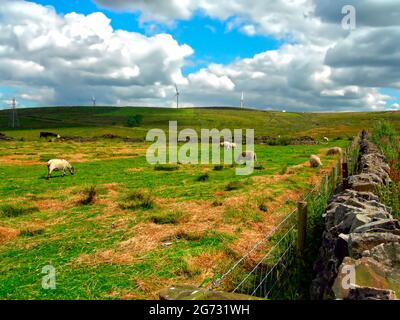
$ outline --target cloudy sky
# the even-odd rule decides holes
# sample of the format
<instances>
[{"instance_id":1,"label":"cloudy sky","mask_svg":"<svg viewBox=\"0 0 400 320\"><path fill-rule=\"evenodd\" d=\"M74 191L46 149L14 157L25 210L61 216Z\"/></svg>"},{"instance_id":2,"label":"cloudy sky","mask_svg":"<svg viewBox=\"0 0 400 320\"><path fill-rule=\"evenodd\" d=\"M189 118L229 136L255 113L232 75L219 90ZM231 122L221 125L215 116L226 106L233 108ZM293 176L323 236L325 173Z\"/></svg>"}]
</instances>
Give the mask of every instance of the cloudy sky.
<instances>
[{"instance_id":1,"label":"cloudy sky","mask_svg":"<svg viewBox=\"0 0 400 320\"><path fill-rule=\"evenodd\" d=\"M182 103L186 106L239 106L241 91L245 91L245 105L256 108L295 111L372 111L400 109L400 0L121 0L0 0L0 108L6 108L9 100L15 96L21 106L74 105L89 105L93 95L100 105L132 105L172 107L174 102L174 83L180 87ZM350 20L345 5L354 6L356 21Z\"/></svg>"}]
</instances>

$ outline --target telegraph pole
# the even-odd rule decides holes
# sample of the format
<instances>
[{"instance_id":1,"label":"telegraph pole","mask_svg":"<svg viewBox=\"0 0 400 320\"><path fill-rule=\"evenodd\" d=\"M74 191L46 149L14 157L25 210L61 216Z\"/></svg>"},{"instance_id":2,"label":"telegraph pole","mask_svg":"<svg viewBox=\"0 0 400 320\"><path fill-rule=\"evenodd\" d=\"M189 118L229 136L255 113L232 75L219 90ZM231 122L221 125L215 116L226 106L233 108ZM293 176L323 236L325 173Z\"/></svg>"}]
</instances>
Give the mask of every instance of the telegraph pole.
<instances>
[{"instance_id":1,"label":"telegraph pole","mask_svg":"<svg viewBox=\"0 0 400 320\"><path fill-rule=\"evenodd\" d=\"M13 129L19 126L19 124L17 112L16 108L17 104L15 97L14 97L11 102L11 114L10 125Z\"/></svg>"}]
</instances>

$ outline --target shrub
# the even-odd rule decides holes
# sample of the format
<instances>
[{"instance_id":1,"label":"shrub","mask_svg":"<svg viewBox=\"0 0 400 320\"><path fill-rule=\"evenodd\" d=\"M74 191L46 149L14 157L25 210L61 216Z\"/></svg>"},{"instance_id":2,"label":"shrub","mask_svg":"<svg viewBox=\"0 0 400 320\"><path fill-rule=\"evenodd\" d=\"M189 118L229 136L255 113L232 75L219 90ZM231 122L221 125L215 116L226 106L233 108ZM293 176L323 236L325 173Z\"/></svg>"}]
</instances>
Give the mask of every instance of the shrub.
<instances>
[{"instance_id":1,"label":"shrub","mask_svg":"<svg viewBox=\"0 0 400 320\"><path fill-rule=\"evenodd\" d=\"M38 211L40 210L36 207L26 207L15 205L4 205L0 206L0 215L6 217L16 217L24 215L33 213Z\"/></svg>"},{"instance_id":2,"label":"shrub","mask_svg":"<svg viewBox=\"0 0 400 320\"><path fill-rule=\"evenodd\" d=\"M94 203L96 199L97 193L98 193L96 188L94 185L83 190L82 195L83 193L83 196L81 200L78 202L82 205L89 205Z\"/></svg>"},{"instance_id":3,"label":"shrub","mask_svg":"<svg viewBox=\"0 0 400 320\"><path fill-rule=\"evenodd\" d=\"M211 204L213 208L214 207L218 207L223 206L223 202L218 200L216 200Z\"/></svg>"},{"instance_id":4,"label":"shrub","mask_svg":"<svg viewBox=\"0 0 400 320\"><path fill-rule=\"evenodd\" d=\"M150 216L150 220L154 223L163 225L164 224L176 224L186 215L180 211L168 211L166 212L158 212L154 213Z\"/></svg>"},{"instance_id":5,"label":"shrub","mask_svg":"<svg viewBox=\"0 0 400 320\"><path fill-rule=\"evenodd\" d=\"M389 123L384 121L380 121L375 124L373 129L373 133L371 137L372 142L379 146L389 161L391 178L393 181L400 182L400 144L398 135L394 127Z\"/></svg>"},{"instance_id":6,"label":"shrub","mask_svg":"<svg viewBox=\"0 0 400 320\"><path fill-rule=\"evenodd\" d=\"M400 219L400 182L396 182L398 183L393 183L389 185L378 189L378 195L381 201L386 205L392 208L392 211L393 215L396 219Z\"/></svg>"},{"instance_id":7,"label":"shrub","mask_svg":"<svg viewBox=\"0 0 400 320\"><path fill-rule=\"evenodd\" d=\"M266 204L265 203L261 203L260 205L259 203L259 210L264 212L268 212L268 208Z\"/></svg>"},{"instance_id":8,"label":"shrub","mask_svg":"<svg viewBox=\"0 0 400 320\"><path fill-rule=\"evenodd\" d=\"M20 236L25 237L33 237L35 236L44 234L45 230L44 228L36 228L32 227L34 228L27 228L23 230L20 232Z\"/></svg>"},{"instance_id":9,"label":"shrub","mask_svg":"<svg viewBox=\"0 0 400 320\"><path fill-rule=\"evenodd\" d=\"M204 233L200 232L193 232L182 230L180 230L176 233L175 238L175 239L179 240L194 241L198 241L202 239L205 235Z\"/></svg>"},{"instance_id":10,"label":"shrub","mask_svg":"<svg viewBox=\"0 0 400 320\"><path fill-rule=\"evenodd\" d=\"M128 127L136 127L140 126L143 122L143 116L139 114L136 115L128 117L127 122Z\"/></svg>"},{"instance_id":11,"label":"shrub","mask_svg":"<svg viewBox=\"0 0 400 320\"><path fill-rule=\"evenodd\" d=\"M152 197L140 191L135 191L125 197L124 202L120 203L120 207L123 209L127 209L134 210L138 209L149 210L154 208L155 207L155 203Z\"/></svg>"},{"instance_id":12,"label":"shrub","mask_svg":"<svg viewBox=\"0 0 400 320\"><path fill-rule=\"evenodd\" d=\"M244 186L243 182L237 181L232 181L228 183L225 187L225 191L231 191L240 189Z\"/></svg>"},{"instance_id":13,"label":"shrub","mask_svg":"<svg viewBox=\"0 0 400 320\"><path fill-rule=\"evenodd\" d=\"M52 154L41 154L40 157L40 162L48 162L49 160L57 158L58 157Z\"/></svg>"},{"instance_id":14,"label":"shrub","mask_svg":"<svg viewBox=\"0 0 400 320\"><path fill-rule=\"evenodd\" d=\"M168 164L159 164L154 167L155 172L156 171L175 171L179 169L179 167L178 165Z\"/></svg>"},{"instance_id":15,"label":"shrub","mask_svg":"<svg viewBox=\"0 0 400 320\"><path fill-rule=\"evenodd\" d=\"M285 136L281 136L283 137L277 137L272 139L268 141L268 145L273 146L287 146L291 144L292 142L292 138Z\"/></svg>"},{"instance_id":16,"label":"shrub","mask_svg":"<svg viewBox=\"0 0 400 320\"><path fill-rule=\"evenodd\" d=\"M205 174L204 174L200 176L195 180L199 182L204 182L209 180L209 178L210 178L208 173L207 173Z\"/></svg>"}]
</instances>

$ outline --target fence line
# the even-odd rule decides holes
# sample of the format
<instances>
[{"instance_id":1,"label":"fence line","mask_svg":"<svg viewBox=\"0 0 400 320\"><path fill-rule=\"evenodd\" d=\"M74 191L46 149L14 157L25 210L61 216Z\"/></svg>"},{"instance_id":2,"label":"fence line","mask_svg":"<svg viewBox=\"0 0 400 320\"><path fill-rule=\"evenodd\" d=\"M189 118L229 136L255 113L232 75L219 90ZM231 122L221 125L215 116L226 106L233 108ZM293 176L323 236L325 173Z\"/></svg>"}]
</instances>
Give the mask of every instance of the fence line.
<instances>
[{"instance_id":1,"label":"fence line","mask_svg":"<svg viewBox=\"0 0 400 320\"><path fill-rule=\"evenodd\" d=\"M349 173L353 174L357 168L356 167L359 149L359 136L358 134L347 148L345 152L335 164L330 172L322 176L321 183L308 192L299 203L305 205L303 218L299 213L300 205L292 211L275 227L269 232L259 241L242 257L237 261L222 275L213 279L209 290L222 289L226 290L231 287L229 291L267 298L271 297L277 285L282 284L280 280L283 278L283 274L289 271L290 264L293 262L292 256L298 257L302 255L302 251L301 244L298 243L300 236L302 242L306 236L307 224L307 201L316 201L316 199L323 199L325 205L329 198L334 192L339 181L345 181ZM260 252L263 248L268 250L259 261L249 271L246 266L246 262L252 254ZM274 241L272 246L268 249L266 245ZM234 277L232 278L230 285L228 281L229 277ZM241 280L237 279L236 285L235 280L241 275ZM297 219L295 219L296 213L298 214ZM239 273L239 275L233 273Z\"/></svg>"}]
</instances>

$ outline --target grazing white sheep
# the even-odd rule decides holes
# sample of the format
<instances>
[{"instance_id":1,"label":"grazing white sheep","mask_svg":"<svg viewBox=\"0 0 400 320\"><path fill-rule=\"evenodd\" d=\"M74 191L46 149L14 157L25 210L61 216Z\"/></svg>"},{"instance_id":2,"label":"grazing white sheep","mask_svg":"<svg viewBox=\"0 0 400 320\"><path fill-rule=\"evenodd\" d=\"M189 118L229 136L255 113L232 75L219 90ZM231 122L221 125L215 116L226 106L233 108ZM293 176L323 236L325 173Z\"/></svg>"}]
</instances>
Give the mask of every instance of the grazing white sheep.
<instances>
[{"instance_id":1,"label":"grazing white sheep","mask_svg":"<svg viewBox=\"0 0 400 320\"><path fill-rule=\"evenodd\" d=\"M255 152L251 151L247 151L243 152L238 156L237 163L240 163L248 161L257 161L257 156Z\"/></svg>"},{"instance_id":2,"label":"grazing white sheep","mask_svg":"<svg viewBox=\"0 0 400 320\"><path fill-rule=\"evenodd\" d=\"M310 162L311 167L315 168L319 168L317 167L323 166L323 165L320 158L319 157L315 155L311 155L309 162Z\"/></svg>"},{"instance_id":3,"label":"grazing white sheep","mask_svg":"<svg viewBox=\"0 0 400 320\"><path fill-rule=\"evenodd\" d=\"M225 142L221 142L221 146L222 146L228 151L234 148L236 148L236 143L234 143L227 141L223 141Z\"/></svg>"},{"instance_id":4,"label":"grazing white sheep","mask_svg":"<svg viewBox=\"0 0 400 320\"><path fill-rule=\"evenodd\" d=\"M341 148L339 147L333 147L335 148L331 148L327 151L327 155L329 156L338 155L342 155L342 151L343 152Z\"/></svg>"},{"instance_id":5,"label":"grazing white sheep","mask_svg":"<svg viewBox=\"0 0 400 320\"><path fill-rule=\"evenodd\" d=\"M48 179L50 178L53 171L61 171L63 177L65 175L65 171L68 170L71 174L72 176L74 173L74 169L69 162L63 159L52 159L47 162L48 172Z\"/></svg>"}]
</instances>

